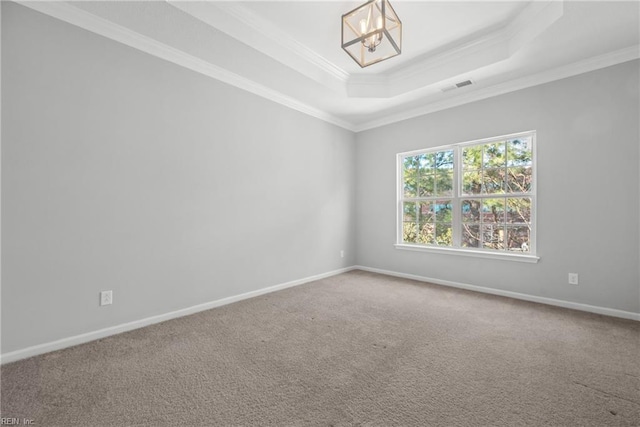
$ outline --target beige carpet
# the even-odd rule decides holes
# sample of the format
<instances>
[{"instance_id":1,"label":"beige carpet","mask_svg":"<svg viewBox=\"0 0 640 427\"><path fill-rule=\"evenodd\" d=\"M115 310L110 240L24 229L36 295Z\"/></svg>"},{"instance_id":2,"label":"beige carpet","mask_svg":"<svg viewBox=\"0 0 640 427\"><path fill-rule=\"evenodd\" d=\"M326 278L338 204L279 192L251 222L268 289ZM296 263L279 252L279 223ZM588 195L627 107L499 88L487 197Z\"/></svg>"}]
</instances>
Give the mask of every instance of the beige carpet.
<instances>
[{"instance_id":1,"label":"beige carpet","mask_svg":"<svg viewBox=\"0 0 640 427\"><path fill-rule=\"evenodd\" d=\"M32 418L36 426L220 426L243 425L307 426L640 426L640 323L415 282L359 271L352 272L71 348L3 366L1 371L2 417Z\"/></svg>"}]
</instances>

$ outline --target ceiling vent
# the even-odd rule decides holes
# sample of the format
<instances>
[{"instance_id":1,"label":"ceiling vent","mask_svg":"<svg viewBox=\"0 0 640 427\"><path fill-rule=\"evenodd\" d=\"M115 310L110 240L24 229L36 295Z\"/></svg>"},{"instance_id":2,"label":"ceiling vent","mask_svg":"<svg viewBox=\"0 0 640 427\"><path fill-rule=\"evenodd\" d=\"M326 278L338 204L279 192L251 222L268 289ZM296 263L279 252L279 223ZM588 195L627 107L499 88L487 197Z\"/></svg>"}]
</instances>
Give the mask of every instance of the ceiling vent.
<instances>
[{"instance_id":1,"label":"ceiling vent","mask_svg":"<svg viewBox=\"0 0 640 427\"><path fill-rule=\"evenodd\" d=\"M473 83L473 81L469 79L469 80L462 81L450 86L447 86L441 89L442 92L447 92L456 89L457 89L474 84Z\"/></svg>"}]
</instances>

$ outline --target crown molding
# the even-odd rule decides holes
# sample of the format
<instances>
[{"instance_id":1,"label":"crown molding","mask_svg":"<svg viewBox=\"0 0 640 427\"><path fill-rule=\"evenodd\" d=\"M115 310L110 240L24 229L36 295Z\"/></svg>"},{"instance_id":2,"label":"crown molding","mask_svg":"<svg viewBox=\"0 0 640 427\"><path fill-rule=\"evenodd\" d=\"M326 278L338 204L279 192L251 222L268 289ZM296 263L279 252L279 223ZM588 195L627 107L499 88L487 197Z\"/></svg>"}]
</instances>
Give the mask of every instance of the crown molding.
<instances>
[{"instance_id":1,"label":"crown molding","mask_svg":"<svg viewBox=\"0 0 640 427\"><path fill-rule=\"evenodd\" d=\"M408 93L459 75L508 59L524 45L546 30L563 15L563 0L545 0L532 2L522 9L514 19L504 21L487 30L482 34L473 34L437 51L424 53L413 60L411 65L398 67L386 75L374 76L359 74L352 75L348 81L347 94L352 97L388 98Z\"/></svg>"},{"instance_id":2,"label":"crown molding","mask_svg":"<svg viewBox=\"0 0 640 427\"><path fill-rule=\"evenodd\" d=\"M150 38L73 6L66 2L52 1L33 2L29 1L19 1L18 4L48 15L154 56L165 60L236 87L303 113L349 130L353 130L352 124L327 112L311 106L216 65Z\"/></svg>"},{"instance_id":3,"label":"crown molding","mask_svg":"<svg viewBox=\"0 0 640 427\"><path fill-rule=\"evenodd\" d=\"M459 75L507 59L523 45L541 33L563 15L563 0L546 0L532 1L512 19L507 19L487 30L481 35L476 34L464 38L437 52L427 52L412 60L412 64L381 75L350 74L310 49L240 2L188 2L177 0L164 0L170 5L248 45L288 67L349 98L390 98L420 89L454 75Z\"/></svg>"},{"instance_id":4,"label":"crown molding","mask_svg":"<svg viewBox=\"0 0 640 427\"><path fill-rule=\"evenodd\" d=\"M321 109L312 106L204 60L162 43L73 6L69 3L57 1L17 1L16 3L147 53L249 92L305 114L354 132L360 132L469 103L552 81L561 79L640 58L640 45L636 45L553 69L483 88L472 89L456 96L427 103L420 107L395 113L391 107L383 117L365 122L348 121ZM355 88L360 83L366 91L366 85L377 84L390 90L388 76L367 76L353 82ZM429 93L422 98L426 101L434 94Z\"/></svg>"},{"instance_id":5,"label":"crown molding","mask_svg":"<svg viewBox=\"0 0 640 427\"><path fill-rule=\"evenodd\" d=\"M314 80L339 93L345 93L348 73L287 34L278 27L250 10L239 2L194 2L174 0L165 0L166 3L219 30L294 70Z\"/></svg>"},{"instance_id":6,"label":"crown molding","mask_svg":"<svg viewBox=\"0 0 640 427\"><path fill-rule=\"evenodd\" d=\"M495 31L480 37L466 39L435 53L429 52L423 55L411 65L402 67L396 71L388 74L378 75L356 74L349 78L347 91L350 97L389 98L419 89L452 77L508 58L508 41L504 36L503 31Z\"/></svg>"},{"instance_id":7,"label":"crown molding","mask_svg":"<svg viewBox=\"0 0 640 427\"><path fill-rule=\"evenodd\" d=\"M229 12L233 16L258 31L262 36L267 37L284 46L290 50L334 77L342 82L346 82L349 76L347 72L326 59L284 32L278 27L254 13L244 6L239 3L227 2L220 2L217 7Z\"/></svg>"},{"instance_id":8,"label":"crown molding","mask_svg":"<svg viewBox=\"0 0 640 427\"><path fill-rule=\"evenodd\" d=\"M564 15L564 0L545 0L543 1L533 1L529 3L525 9L508 24L504 30L509 46L509 54L512 55L525 44L532 40L543 32Z\"/></svg>"},{"instance_id":9,"label":"crown molding","mask_svg":"<svg viewBox=\"0 0 640 427\"><path fill-rule=\"evenodd\" d=\"M382 118L359 124L354 124L354 132L357 133L443 110L527 88L582 74L640 58L640 44L639 44L563 66L506 82L482 88L450 98L435 102L413 109L394 114L390 114Z\"/></svg>"}]
</instances>

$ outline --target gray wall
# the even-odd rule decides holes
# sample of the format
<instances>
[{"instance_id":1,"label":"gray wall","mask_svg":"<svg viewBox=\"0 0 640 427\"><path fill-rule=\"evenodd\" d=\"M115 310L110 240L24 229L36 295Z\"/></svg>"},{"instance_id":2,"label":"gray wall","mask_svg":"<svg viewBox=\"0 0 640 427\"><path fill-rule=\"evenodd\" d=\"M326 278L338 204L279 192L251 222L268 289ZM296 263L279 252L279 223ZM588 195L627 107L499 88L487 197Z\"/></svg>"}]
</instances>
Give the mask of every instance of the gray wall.
<instances>
[{"instance_id":1,"label":"gray wall","mask_svg":"<svg viewBox=\"0 0 640 427\"><path fill-rule=\"evenodd\" d=\"M357 261L360 265L433 278L634 312L640 311L638 259L639 255L639 87L639 62L633 61L582 75L519 91L360 133L357 137ZM396 186L396 153L517 132L537 129L538 179L537 237L539 264L531 264L448 255L395 250ZM567 283L567 272L579 272L581 284L573 286Z\"/></svg>"},{"instance_id":2,"label":"gray wall","mask_svg":"<svg viewBox=\"0 0 640 427\"><path fill-rule=\"evenodd\" d=\"M2 349L4 353L322 273L354 264L630 311L639 311L640 161L638 118L638 61L629 63L353 135L354 134L12 3L2 2ZM541 262L532 264L395 250L395 153L520 131L538 130L538 248ZM115 305L98 308L98 291L113 288ZM580 285L573 287L566 283L568 271L580 273ZM584 233L599 224L602 231Z\"/></svg>"},{"instance_id":3,"label":"gray wall","mask_svg":"<svg viewBox=\"0 0 640 427\"><path fill-rule=\"evenodd\" d=\"M352 133L12 3L2 2L2 353L7 352L346 267L355 264L354 184L355 139ZM98 307L98 292L107 289L114 290L114 306Z\"/></svg>"}]
</instances>

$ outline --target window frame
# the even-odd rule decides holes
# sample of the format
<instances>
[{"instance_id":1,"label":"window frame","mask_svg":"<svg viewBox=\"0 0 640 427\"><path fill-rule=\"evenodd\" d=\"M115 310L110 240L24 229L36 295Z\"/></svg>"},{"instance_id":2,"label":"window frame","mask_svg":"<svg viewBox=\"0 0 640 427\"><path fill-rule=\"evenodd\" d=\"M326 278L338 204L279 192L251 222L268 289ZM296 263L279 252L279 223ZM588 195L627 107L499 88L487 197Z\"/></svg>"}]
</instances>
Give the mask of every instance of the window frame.
<instances>
[{"instance_id":1,"label":"window frame","mask_svg":"<svg viewBox=\"0 0 640 427\"><path fill-rule=\"evenodd\" d=\"M537 253L537 181L537 135L535 130L521 132L457 143L398 153L396 157L397 172L396 219L396 249L487 258L535 263L540 259ZM453 149L453 186L451 196L415 197L409 199L418 202L422 199L452 199L452 227L453 241L452 246L440 246L436 244L414 243L403 242L403 221L404 217L403 204L407 200L404 196L404 159L408 157L445 151ZM467 147L507 141L525 137L531 137L531 189L529 193L506 193L467 195L463 194L463 169L462 150ZM530 242L528 252L521 252L495 249L462 247L462 200L469 199L482 199L503 198L507 199L511 196L515 198L522 197L531 198Z\"/></svg>"}]
</instances>

